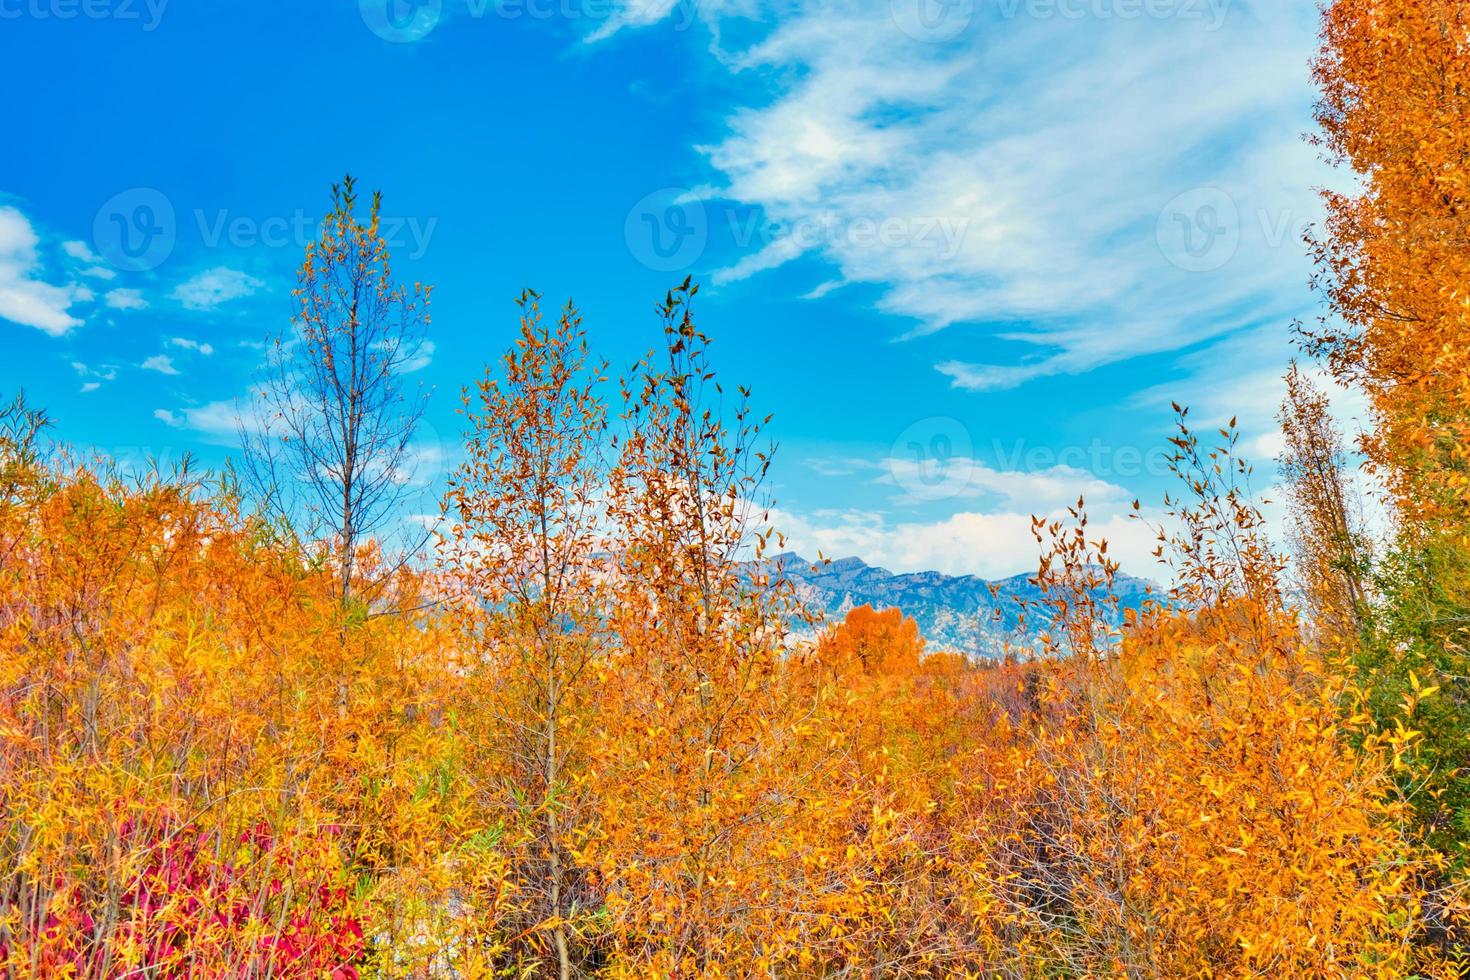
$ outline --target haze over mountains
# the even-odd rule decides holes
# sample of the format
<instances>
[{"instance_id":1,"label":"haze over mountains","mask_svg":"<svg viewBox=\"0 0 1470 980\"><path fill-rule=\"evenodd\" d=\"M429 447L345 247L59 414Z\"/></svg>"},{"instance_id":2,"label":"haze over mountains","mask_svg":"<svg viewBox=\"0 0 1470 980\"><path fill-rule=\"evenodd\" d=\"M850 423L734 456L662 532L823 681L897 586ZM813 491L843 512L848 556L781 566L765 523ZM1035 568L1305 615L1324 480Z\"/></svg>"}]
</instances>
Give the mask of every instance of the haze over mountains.
<instances>
[{"instance_id":1,"label":"haze over mountains","mask_svg":"<svg viewBox=\"0 0 1470 980\"><path fill-rule=\"evenodd\" d=\"M850 609L866 604L879 609L897 607L916 620L930 649L943 649L978 657L995 657L1003 654L1005 641L1017 628L1020 610L1018 599L1039 599L1042 594L1027 572L992 582L974 575L954 576L932 571L899 574L869 564L856 557L845 557L820 566L790 551L770 559L782 566L804 600L825 613L829 621L840 621ZM1119 572L1115 584L1121 610L1138 607L1147 596L1149 581Z\"/></svg>"}]
</instances>

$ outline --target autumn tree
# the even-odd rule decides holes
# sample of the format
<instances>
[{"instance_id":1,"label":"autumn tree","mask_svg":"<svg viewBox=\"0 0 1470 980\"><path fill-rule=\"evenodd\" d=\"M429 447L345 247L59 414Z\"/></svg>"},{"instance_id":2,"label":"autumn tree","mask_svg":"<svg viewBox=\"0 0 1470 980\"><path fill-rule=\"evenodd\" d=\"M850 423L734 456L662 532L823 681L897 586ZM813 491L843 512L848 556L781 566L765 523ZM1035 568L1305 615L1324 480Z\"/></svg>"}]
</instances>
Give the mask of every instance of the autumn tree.
<instances>
[{"instance_id":1,"label":"autumn tree","mask_svg":"<svg viewBox=\"0 0 1470 980\"><path fill-rule=\"evenodd\" d=\"M781 875L773 874L766 846L779 837L795 799L789 732L803 721L803 709L783 703L780 666L791 603L790 583L759 560L771 535L757 497L770 460L744 389L727 394L708 365L708 339L696 328L690 306L699 288L686 280L659 305L665 343L622 382L624 403L616 462L610 474L608 506L615 552L615 591L609 609L616 650L602 670L605 725L595 769L602 826L594 849L617 936L616 957L627 969L697 975L751 961L780 902Z\"/></svg>"},{"instance_id":2,"label":"autumn tree","mask_svg":"<svg viewBox=\"0 0 1470 980\"><path fill-rule=\"evenodd\" d=\"M1272 548L1230 425L1213 447L1202 443L1182 414L1170 463L1183 490L1168 499L1169 522L1156 528L1173 583L1158 600L1111 629L1094 595L1113 567L1103 544L1087 533L1080 506L1067 521L1042 524L1041 583L1052 614L1031 717L1020 731L1008 765L997 767L994 749L976 754L984 773L1011 772L1003 789L975 802L978 900L1028 938L1006 953L1025 973L1149 976L1220 974L1329 977L1346 973L1391 976L1445 971L1449 964L1418 946L1430 925L1419 876L1429 867L1403 830L1405 807L1389 774L1412 734L1368 735L1364 716L1345 723L1340 709L1352 691L1302 639L1280 582L1282 563Z\"/></svg>"},{"instance_id":3,"label":"autumn tree","mask_svg":"<svg viewBox=\"0 0 1470 980\"><path fill-rule=\"evenodd\" d=\"M924 645L917 622L896 608L879 611L868 605L852 608L843 620L822 636L815 654L821 661L842 672L853 671L876 674L894 673L915 674L923 657Z\"/></svg>"},{"instance_id":4,"label":"autumn tree","mask_svg":"<svg viewBox=\"0 0 1470 980\"><path fill-rule=\"evenodd\" d=\"M1344 443L1325 396L1294 363L1286 375L1287 393L1278 415L1285 441L1278 465L1285 490L1289 521L1288 536L1294 555L1296 572L1311 626L1322 642L1342 649L1358 640L1367 608L1371 551L1352 492Z\"/></svg>"},{"instance_id":5,"label":"autumn tree","mask_svg":"<svg viewBox=\"0 0 1470 980\"><path fill-rule=\"evenodd\" d=\"M591 363L579 314L568 304L553 326L542 320L534 291L520 296L520 336L501 362L503 380L488 373L464 399L466 459L452 475L446 502L447 531L441 558L465 611L464 631L477 656L472 666L477 702L490 711L480 735L505 764L492 764L484 774L495 807L511 810L529 837L527 861L517 871L533 897L527 931L535 940L549 934L556 973L564 979L580 968L581 953L573 948L575 919L590 911L572 884L576 872L573 854L580 837L587 733L593 723L589 668L601 645L603 458L606 411L597 391L602 369Z\"/></svg>"},{"instance_id":6,"label":"autumn tree","mask_svg":"<svg viewBox=\"0 0 1470 980\"><path fill-rule=\"evenodd\" d=\"M376 660L363 665L365 695L345 723L334 710L338 677L321 669L337 643L336 577L238 509L237 502L198 475L137 473L125 480L97 462L0 448L8 477L0 508L0 919L0 973L14 977L157 975L354 976L369 953L367 935L393 934L384 915L394 878L448 840L441 817L457 813L452 791L415 805L411 798L444 749L442 735L426 722L436 701L426 649L439 645L432 624L385 617L369 625Z\"/></svg>"},{"instance_id":7,"label":"autumn tree","mask_svg":"<svg viewBox=\"0 0 1470 980\"><path fill-rule=\"evenodd\" d=\"M1397 505L1410 521L1463 523L1470 514L1470 482L1465 476L1470 456L1470 316L1460 294L1470 271L1470 11L1456 0L1338 0L1323 9L1322 51L1313 68L1322 95L1316 113L1321 130L1318 142L1332 160L1348 165L1358 180L1353 192L1323 192L1328 213L1324 233L1313 242L1318 284L1329 301L1331 316L1307 336L1309 348L1324 356L1336 375L1366 391L1378 426L1365 442L1368 457L1394 489Z\"/></svg>"},{"instance_id":8,"label":"autumn tree","mask_svg":"<svg viewBox=\"0 0 1470 980\"><path fill-rule=\"evenodd\" d=\"M1373 573L1379 598L1356 662L1369 707L1381 726L1404 725L1425 735L1405 781L1426 837L1462 863L1462 843L1470 838L1470 792L1460 774L1470 750L1465 734L1470 724L1470 659L1464 654L1470 641L1470 455L1470 313L1462 297L1470 269L1470 10L1455 0L1339 0L1323 9L1322 49L1313 70L1322 94L1317 113L1320 147L1357 179L1351 191L1324 193L1328 220L1313 245L1318 284L1329 304L1328 315L1305 339L1339 379L1367 394L1374 425L1362 443L1369 464L1390 491L1396 523L1393 540ZM1423 687L1440 692L1434 699L1417 697Z\"/></svg>"},{"instance_id":9,"label":"autumn tree","mask_svg":"<svg viewBox=\"0 0 1470 980\"><path fill-rule=\"evenodd\" d=\"M317 240L308 245L293 294L296 308L291 331L275 335L251 411L239 421L250 483L267 511L309 538L328 540L343 606L355 598L373 600L386 575L371 583L360 562L360 549L375 537L381 541L404 516L399 509L412 487L414 434L424 411L427 393L409 385L406 376L423 354L431 289L420 284L405 285L393 274L388 244L381 231L381 193L374 192L365 221L358 214L357 182L349 175L332 187L332 207Z\"/></svg>"}]
</instances>

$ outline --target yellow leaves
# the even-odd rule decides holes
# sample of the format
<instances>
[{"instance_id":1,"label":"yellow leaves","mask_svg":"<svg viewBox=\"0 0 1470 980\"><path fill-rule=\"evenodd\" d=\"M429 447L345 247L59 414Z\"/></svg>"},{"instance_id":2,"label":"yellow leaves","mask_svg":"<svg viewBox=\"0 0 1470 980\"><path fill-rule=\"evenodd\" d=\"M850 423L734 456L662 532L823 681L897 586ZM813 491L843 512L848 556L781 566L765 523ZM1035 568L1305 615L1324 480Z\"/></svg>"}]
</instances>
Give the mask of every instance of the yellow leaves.
<instances>
[{"instance_id":1,"label":"yellow leaves","mask_svg":"<svg viewBox=\"0 0 1470 980\"><path fill-rule=\"evenodd\" d=\"M64 491L129 510L115 527L33 511L20 546L47 574L25 581L0 576L0 608L38 609L23 629L0 630L3 840L27 841L0 874L0 896L51 880L84 882L88 901L140 876L155 885L181 869L147 865L176 842L201 840L225 861L164 906L266 902L237 930L194 921L179 942L199 974L240 973L246 949L277 937L279 921L356 922L375 942L344 955L367 975L547 975L560 938L606 976L775 976L1338 975L1407 973L1406 940L1420 924L1425 865L1402 838L1388 768L1407 765L1423 738L1408 717L1439 688L1411 673L1404 722L1382 734L1340 689L1284 604L1266 549L1249 540L1243 561L1218 549L1222 528L1255 528L1249 507L1216 477L1232 468L1203 455L1191 480L1208 498L1185 513L1214 545L1189 541L1180 609L1112 616L1104 545L1060 525L1037 527L1055 549L1043 563L1054 657L982 666L925 651L915 623L900 611L855 610L802 656L775 647L781 608L727 561L739 538L726 503L744 478L728 468L729 440L686 383L707 373L693 327L675 310L676 367L628 410L655 423L630 433L617 519L629 542L611 570L576 540L582 606L549 616L549 574L527 595L522 572L566 535L535 536L547 504L527 504L526 474L576 472L566 455L541 468L548 424L598 425L571 386L567 410L548 413L549 334L528 321L501 385L480 385L479 434L453 499L460 516L442 578L407 571L395 587L428 599L424 617L362 616L344 626L329 578L293 550L264 546L231 515L185 500L211 544L171 538L172 509L80 482ZM98 940L95 948L144 966L136 931ZM494 541L530 565L459 564ZM673 462L701 467L702 495L666 482ZM480 603L441 618L441 592L464 585ZM70 914L73 894L57 887L24 908ZM154 813L171 815L157 839L127 839ZM22 924L21 898L0 900L0 924Z\"/></svg>"},{"instance_id":2,"label":"yellow leaves","mask_svg":"<svg viewBox=\"0 0 1470 980\"><path fill-rule=\"evenodd\" d=\"M1413 701L1416 705L1423 700L1432 696L1440 690L1439 686L1435 685L1431 686L1422 686L1417 676L1413 670L1409 670L1408 675L1413 693Z\"/></svg>"}]
</instances>

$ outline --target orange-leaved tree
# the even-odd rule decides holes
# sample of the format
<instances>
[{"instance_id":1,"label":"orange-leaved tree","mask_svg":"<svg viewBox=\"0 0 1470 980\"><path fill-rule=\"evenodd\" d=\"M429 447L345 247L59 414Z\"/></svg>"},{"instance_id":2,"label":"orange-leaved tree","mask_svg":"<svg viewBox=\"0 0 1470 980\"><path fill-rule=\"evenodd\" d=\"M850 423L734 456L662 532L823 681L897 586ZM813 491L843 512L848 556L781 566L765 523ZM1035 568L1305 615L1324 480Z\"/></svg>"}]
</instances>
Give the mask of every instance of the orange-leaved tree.
<instances>
[{"instance_id":1,"label":"orange-leaved tree","mask_svg":"<svg viewBox=\"0 0 1470 980\"><path fill-rule=\"evenodd\" d=\"M541 318L535 292L520 296L520 335L502 360L503 380L487 374L465 398L466 459L451 477L441 560L454 587L474 711L474 767L485 797L487 815L503 814L518 857L515 870L527 919L521 930L533 952L545 950L551 969L564 978L579 970L586 956L577 939L592 908L575 856L587 834L585 792L588 734L596 724L592 666L602 647L605 564L602 529L606 411L597 391L602 369L590 362L581 318L570 304L552 325Z\"/></svg>"},{"instance_id":2,"label":"orange-leaved tree","mask_svg":"<svg viewBox=\"0 0 1470 980\"><path fill-rule=\"evenodd\" d=\"M1172 587L1160 599L1117 625L1105 596L1114 570L1103 543L1090 538L1079 506L1074 528L1057 521L1038 526L1046 552L1038 580L1052 625L1004 767L991 746L975 754L986 790L967 794L976 907L1013 938L999 950L1000 962L1023 975L1059 971L1084 975L1161 975L1398 976L1450 968L1421 944L1430 925L1420 878L1432 864L1402 830L1406 811L1390 772L1410 734L1357 737L1340 710L1352 694L1304 639L1279 584L1282 566L1268 542L1230 426L1218 448L1205 449L1181 420L1172 463L1188 492L1169 503L1170 525L1161 529L1161 556L1171 560Z\"/></svg>"},{"instance_id":3,"label":"orange-leaved tree","mask_svg":"<svg viewBox=\"0 0 1470 980\"><path fill-rule=\"evenodd\" d=\"M695 326L689 305L699 289L686 280L659 306L665 344L622 382L625 405L608 500L615 563L609 618L615 648L600 670L604 722L596 748L592 779L600 825L586 852L602 886L612 927L611 954L614 974L674 973L685 976L745 969L767 958L796 880L781 870L795 856L779 847L800 804L796 751L799 730L810 723L810 707L786 700L781 669L792 591L779 569L759 562L770 532L756 497L770 458L743 390L727 398L708 363L707 339Z\"/></svg>"},{"instance_id":4,"label":"orange-leaved tree","mask_svg":"<svg viewBox=\"0 0 1470 980\"><path fill-rule=\"evenodd\" d=\"M1321 92L1319 145L1356 178L1351 191L1325 193L1328 221L1313 244L1318 280L1330 307L1320 326L1305 333L1308 349L1324 357L1336 376L1366 393L1375 425L1362 442L1368 461L1389 490L1395 521L1392 545L1376 566L1371 626L1354 658L1369 710L1383 729L1405 724L1424 735L1405 787L1412 790L1421 831L1461 868L1470 836L1470 784L1461 777L1470 747L1470 659L1465 655L1470 623L1470 311L1464 296L1470 265L1470 9L1456 0L1339 0L1323 8L1322 48L1314 70Z\"/></svg>"},{"instance_id":5,"label":"orange-leaved tree","mask_svg":"<svg viewBox=\"0 0 1470 980\"><path fill-rule=\"evenodd\" d=\"M1326 357L1335 373L1366 391L1378 426L1365 442L1368 456L1394 490L1397 504L1411 521L1446 522L1463 536L1470 513L1470 313L1464 301L1463 286L1470 273L1470 10L1457 0L1340 0L1324 6L1321 54L1313 68L1322 93L1316 115L1321 128L1318 144L1334 159L1349 164L1359 183L1352 192L1324 192L1327 211L1326 233L1313 242L1318 282L1329 302L1331 317L1306 335L1310 347Z\"/></svg>"}]
</instances>

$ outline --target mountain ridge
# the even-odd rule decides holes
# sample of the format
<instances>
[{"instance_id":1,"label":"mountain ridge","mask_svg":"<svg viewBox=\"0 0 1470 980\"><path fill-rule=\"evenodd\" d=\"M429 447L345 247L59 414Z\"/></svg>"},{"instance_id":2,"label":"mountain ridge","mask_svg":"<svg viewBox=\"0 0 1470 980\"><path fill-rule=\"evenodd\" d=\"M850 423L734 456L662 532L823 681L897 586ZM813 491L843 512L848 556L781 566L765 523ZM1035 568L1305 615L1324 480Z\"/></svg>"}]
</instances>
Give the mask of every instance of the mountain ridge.
<instances>
[{"instance_id":1,"label":"mountain ridge","mask_svg":"<svg viewBox=\"0 0 1470 980\"><path fill-rule=\"evenodd\" d=\"M878 608L898 608L916 621L930 649L946 650L978 658L1000 657L1020 624L1020 600L1037 601L1044 595L1027 572L992 581L973 574L955 575L934 571L896 573L852 555L816 564L793 552L783 552L764 561L767 567L780 570L794 584L798 596L830 623L840 621L850 609L866 604ZM1119 571L1114 584L1120 611L1139 607L1151 592L1152 582Z\"/></svg>"}]
</instances>

